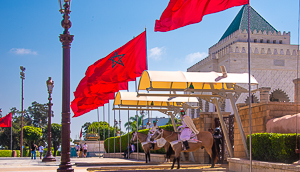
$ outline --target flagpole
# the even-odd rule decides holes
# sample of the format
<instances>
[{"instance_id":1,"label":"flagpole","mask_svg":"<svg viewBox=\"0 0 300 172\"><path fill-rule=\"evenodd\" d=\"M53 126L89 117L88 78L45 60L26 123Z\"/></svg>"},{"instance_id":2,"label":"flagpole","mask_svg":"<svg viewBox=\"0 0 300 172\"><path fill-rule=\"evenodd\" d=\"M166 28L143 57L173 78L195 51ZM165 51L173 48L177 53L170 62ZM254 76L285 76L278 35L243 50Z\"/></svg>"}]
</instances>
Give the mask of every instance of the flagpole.
<instances>
[{"instance_id":1,"label":"flagpole","mask_svg":"<svg viewBox=\"0 0 300 172\"><path fill-rule=\"evenodd\" d=\"M104 108L105 104L103 104L103 143L104 149L104 153L106 153L105 150L105 143L104 145L105 137L105 122L104 124L105 120L105 106Z\"/></svg>"},{"instance_id":2,"label":"flagpole","mask_svg":"<svg viewBox=\"0 0 300 172\"><path fill-rule=\"evenodd\" d=\"M114 112L114 158L115 156L115 125L116 127L115 120L116 122L115 115L115 109ZM114 109L114 104L113 107Z\"/></svg>"},{"instance_id":3,"label":"flagpole","mask_svg":"<svg viewBox=\"0 0 300 172\"><path fill-rule=\"evenodd\" d=\"M107 137L108 141L108 154L110 152L109 149L109 143L110 131L109 126L110 128L110 103L108 99L108 139Z\"/></svg>"},{"instance_id":4,"label":"flagpole","mask_svg":"<svg viewBox=\"0 0 300 172\"><path fill-rule=\"evenodd\" d=\"M98 128L99 142L99 159L100 157L100 150L101 152L100 147L100 118L99 111L99 107L97 107L97 111L98 121Z\"/></svg>"},{"instance_id":5,"label":"flagpole","mask_svg":"<svg viewBox=\"0 0 300 172\"><path fill-rule=\"evenodd\" d=\"M138 119L139 119L138 115L138 111L136 111L136 115L137 125L137 133L139 130L139 124ZM137 138L137 160L139 160L139 142ZM137 82L135 79L135 87L137 93Z\"/></svg>"},{"instance_id":6,"label":"flagpole","mask_svg":"<svg viewBox=\"0 0 300 172\"><path fill-rule=\"evenodd\" d=\"M119 119L120 133L120 153L122 153L121 150L122 146L121 148L121 123L120 112L120 108L119 111Z\"/></svg>"},{"instance_id":7,"label":"flagpole","mask_svg":"<svg viewBox=\"0 0 300 172\"><path fill-rule=\"evenodd\" d=\"M127 150L128 156L127 154L129 160L129 145L130 147L129 142L129 126L130 128L129 121L129 106L128 109L128 141ZM128 93L129 91L129 85L127 91Z\"/></svg>"},{"instance_id":8,"label":"flagpole","mask_svg":"<svg viewBox=\"0 0 300 172\"><path fill-rule=\"evenodd\" d=\"M249 0L248 7L248 65L249 81L249 137L250 159L250 172L252 172L252 145L251 128L252 127L251 120L251 105L252 101L251 90L251 64L250 55L251 51L250 46L250 19L249 14L250 4L250 0Z\"/></svg>"},{"instance_id":9,"label":"flagpole","mask_svg":"<svg viewBox=\"0 0 300 172\"><path fill-rule=\"evenodd\" d=\"M148 63L147 50L147 40L146 27L145 28L145 40L146 44L145 42L146 48L146 57L147 67L147 71L148 69Z\"/></svg>"},{"instance_id":10,"label":"flagpole","mask_svg":"<svg viewBox=\"0 0 300 172\"><path fill-rule=\"evenodd\" d=\"M12 111L11 113L11 152L12 150Z\"/></svg>"}]
</instances>

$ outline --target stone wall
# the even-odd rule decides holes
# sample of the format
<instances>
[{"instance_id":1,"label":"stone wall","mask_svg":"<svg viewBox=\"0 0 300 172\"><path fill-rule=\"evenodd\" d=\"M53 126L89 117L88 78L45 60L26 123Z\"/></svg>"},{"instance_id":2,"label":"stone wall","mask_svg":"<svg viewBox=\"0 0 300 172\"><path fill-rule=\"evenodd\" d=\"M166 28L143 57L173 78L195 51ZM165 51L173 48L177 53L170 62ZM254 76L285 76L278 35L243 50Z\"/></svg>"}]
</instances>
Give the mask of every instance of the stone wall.
<instances>
[{"instance_id":1,"label":"stone wall","mask_svg":"<svg viewBox=\"0 0 300 172\"><path fill-rule=\"evenodd\" d=\"M266 132L266 125L267 121L273 118L281 117L285 115L289 115L296 114L298 110L299 109L300 111L300 105L298 105L298 109L297 108L297 104L295 103L279 102L270 102L266 103L256 103L252 104L251 109L251 121L252 125L251 129L252 134L257 133L262 133ZM234 157L237 158L246 158L245 153L245 151L240 134L236 121L234 121ZM237 106L242 124L246 137L249 135L249 105L245 106L245 104L237 104Z\"/></svg>"},{"instance_id":2,"label":"stone wall","mask_svg":"<svg viewBox=\"0 0 300 172\"><path fill-rule=\"evenodd\" d=\"M218 116L217 112L200 112L199 115L200 117L192 119L198 131L208 131L209 128L215 128L215 118L218 118ZM198 150L194 152L194 157L196 162L201 163L209 163L209 156L205 149L198 149ZM227 117L231 114L228 112L223 112L223 117Z\"/></svg>"}]
</instances>

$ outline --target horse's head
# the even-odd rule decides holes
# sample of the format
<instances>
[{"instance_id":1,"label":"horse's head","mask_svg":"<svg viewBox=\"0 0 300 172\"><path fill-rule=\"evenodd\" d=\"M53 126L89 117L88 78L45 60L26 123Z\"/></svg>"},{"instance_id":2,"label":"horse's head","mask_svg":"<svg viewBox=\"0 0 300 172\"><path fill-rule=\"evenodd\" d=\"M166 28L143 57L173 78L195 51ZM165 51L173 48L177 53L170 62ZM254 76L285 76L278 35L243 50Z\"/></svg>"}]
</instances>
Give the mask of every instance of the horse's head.
<instances>
[{"instance_id":1,"label":"horse's head","mask_svg":"<svg viewBox=\"0 0 300 172\"><path fill-rule=\"evenodd\" d=\"M137 132L132 132L131 142L135 142L137 139Z\"/></svg>"},{"instance_id":2,"label":"horse's head","mask_svg":"<svg viewBox=\"0 0 300 172\"><path fill-rule=\"evenodd\" d=\"M159 128L155 133L151 136L150 141L155 141L153 140L160 139L162 136L161 137L163 130Z\"/></svg>"}]
</instances>

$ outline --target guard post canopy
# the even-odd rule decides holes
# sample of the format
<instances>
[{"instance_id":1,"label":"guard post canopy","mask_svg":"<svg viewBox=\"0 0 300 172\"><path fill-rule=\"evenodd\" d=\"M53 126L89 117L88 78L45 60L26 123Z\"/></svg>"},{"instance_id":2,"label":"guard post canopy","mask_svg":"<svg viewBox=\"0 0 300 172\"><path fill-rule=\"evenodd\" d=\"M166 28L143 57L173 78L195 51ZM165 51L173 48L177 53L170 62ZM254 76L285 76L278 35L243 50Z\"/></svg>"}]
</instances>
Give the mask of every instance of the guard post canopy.
<instances>
[{"instance_id":1,"label":"guard post canopy","mask_svg":"<svg viewBox=\"0 0 300 172\"><path fill-rule=\"evenodd\" d=\"M237 84L247 84L249 83L248 79L249 75L248 73L228 73L225 76L221 73L213 72L215 71L209 72L193 72L171 71L149 71L147 70L142 73L138 88L138 93L140 90L155 91L189 91L191 90L197 92L210 92L214 90L222 90L226 92L235 92L236 87L238 87ZM255 78L251 75L251 85L257 85L258 83ZM246 88L245 90L242 92L246 92Z\"/></svg>"},{"instance_id":2,"label":"guard post canopy","mask_svg":"<svg viewBox=\"0 0 300 172\"><path fill-rule=\"evenodd\" d=\"M171 108L169 107L181 108L189 102L195 103L199 102L198 101L196 97L177 97L157 96L147 96L147 93L143 93L144 96L140 96L138 97L136 92L118 92L116 96L114 101L114 105L129 107L133 107L140 108L142 111L142 108L150 107L163 108Z\"/></svg>"}]
</instances>

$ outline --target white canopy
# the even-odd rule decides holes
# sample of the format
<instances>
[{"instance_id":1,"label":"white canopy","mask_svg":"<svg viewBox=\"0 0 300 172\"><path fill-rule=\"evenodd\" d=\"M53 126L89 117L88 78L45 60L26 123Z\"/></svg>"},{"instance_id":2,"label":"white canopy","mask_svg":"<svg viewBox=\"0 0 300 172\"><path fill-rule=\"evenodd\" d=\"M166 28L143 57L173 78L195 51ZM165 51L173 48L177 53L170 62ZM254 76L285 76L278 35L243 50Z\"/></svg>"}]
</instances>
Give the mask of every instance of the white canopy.
<instances>
[{"instance_id":1,"label":"white canopy","mask_svg":"<svg viewBox=\"0 0 300 172\"><path fill-rule=\"evenodd\" d=\"M171 71L147 71L149 70L143 72L140 80L138 90L149 90L164 91L168 90L179 91L185 91L191 87L191 83L195 91L216 90L234 90L235 84L248 84L249 80L249 73L227 73L227 77L223 77L223 73L211 72L193 72ZM258 83L255 78L251 75L251 85L257 85Z\"/></svg>"},{"instance_id":2,"label":"white canopy","mask_svg":"<svg viewBox=\"0 0 300 172\"><path fill-rule=\"evenodd\" d=\"M197 103L198 99L195 97L170 97L172 98L165 96L145 96L148 94L146 93L142 95L146 95L137 97L137 93L135 92L118 92L116 96L114 101L114 105L125 106L145 107L170 107L168 106L181 107L182 103L186 103L190 102Z\"/></svg>"}]
</instances>

